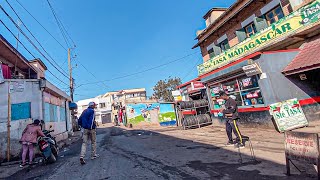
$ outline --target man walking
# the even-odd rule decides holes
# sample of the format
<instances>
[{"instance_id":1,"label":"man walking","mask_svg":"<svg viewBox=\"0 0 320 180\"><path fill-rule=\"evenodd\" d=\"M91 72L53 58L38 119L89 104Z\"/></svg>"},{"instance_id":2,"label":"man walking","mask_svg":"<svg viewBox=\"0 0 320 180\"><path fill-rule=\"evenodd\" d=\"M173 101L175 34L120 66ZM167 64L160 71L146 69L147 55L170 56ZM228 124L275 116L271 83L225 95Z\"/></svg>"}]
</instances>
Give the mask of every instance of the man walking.
<instances>
[{"instance_id":1,"label":"man walking","mask_svg":"<svg viewBox=\"0 0 320 180\"><path fill-rule=\"evenodd\" d=\"M238 109L236 101L228 96L224 91L221 91L219 94L221 99L223 99L226 101L224 110L222 112L227 121L226 122L226 130L228 138L228 141L227 146L232 145L232 146L236 144L239 148L244 148L244 147L241 134L238 126L237 121L239 118ZM233 141L232 134L232 130L236 137L236 142Z\"/></svg>"},{"instance_id":2,"label":"man walking","mask_svg":"<svg viewBox=\"0 0 320 180\"><path fill-rule=\"evenodd\" d=\"M79 122L78 120L79 126L80 126L84 129L83 134L83 141L81 149L80 162L83 166L86 163L84 159L86 152L86 151L87 144L90 138L91 142L91 159L96 159L98 156L98 154L96 154L96 128L95 115L94 110L96 105L94 102L90 102L88 108L82 112L81 116L79 118Z\"/></svg>"}]
</instances>

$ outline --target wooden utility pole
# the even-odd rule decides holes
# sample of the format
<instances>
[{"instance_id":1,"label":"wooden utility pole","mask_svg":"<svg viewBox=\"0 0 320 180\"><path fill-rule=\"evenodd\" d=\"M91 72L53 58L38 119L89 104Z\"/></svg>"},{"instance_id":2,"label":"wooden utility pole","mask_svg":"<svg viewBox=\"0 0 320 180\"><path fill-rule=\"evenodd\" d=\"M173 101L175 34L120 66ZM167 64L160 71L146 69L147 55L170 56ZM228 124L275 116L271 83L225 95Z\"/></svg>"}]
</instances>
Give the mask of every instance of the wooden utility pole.
<instances>
[{"instance_id":1,"label":"wooden utility pole","mask_svg":"<svg viewBox=\"0 0 320 180\"><path fill-rule=\"evenodd\" d=\"M10 138L11 134L10 136L11 132L10 134L11 129L10 131L11 125L11 102L10 87L10 80L8 83L8 113L7 128L7 161L10 161L10 155L11 147L10 147L11 145L10 140L11 140Z\"/></svg>"},{"instance_id":2,"label":"wooden utility pole","mask_svg":"<svg viewBox=\"0 0 320 180\"><path fill-rule=\"evenodd\" d=\"M68 48L68 59L69 73L70 88L70 96L72 101L73 101L73 97L74 89L73 84L72 71L71 56L70 52L70 48Z\"/></svg>"}]
</instances>

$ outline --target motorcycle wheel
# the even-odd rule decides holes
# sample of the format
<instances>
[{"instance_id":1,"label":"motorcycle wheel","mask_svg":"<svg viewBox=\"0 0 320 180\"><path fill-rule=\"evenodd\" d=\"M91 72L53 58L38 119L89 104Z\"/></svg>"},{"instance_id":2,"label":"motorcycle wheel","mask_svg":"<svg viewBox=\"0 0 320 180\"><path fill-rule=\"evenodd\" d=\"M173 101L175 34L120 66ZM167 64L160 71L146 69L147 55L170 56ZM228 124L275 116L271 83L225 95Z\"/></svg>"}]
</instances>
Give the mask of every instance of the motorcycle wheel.
<instances>
[{"instance_id":1,"label":"motorcycle wheel","mask_svg":"<svg viewBox=\"0 0 320 180\"><path fill-rule=\"evenodd\" d=\"M57 160L54 154L52 152L50 156L48 159L49 163L53 163L57 161Z\"/></svg>"},{"instance_id":2,"label":"motorcycle wheel","mask_svg":"<svg viewBox=\"0 0 320 180\"><path fill-rule=\"evenodd\" d=\"M52 152L56 158L57 159L58 159L58 155L59 151L58 147L54 146L53 146L51 150L52 150Z\"/></svg>"}]
</instances>

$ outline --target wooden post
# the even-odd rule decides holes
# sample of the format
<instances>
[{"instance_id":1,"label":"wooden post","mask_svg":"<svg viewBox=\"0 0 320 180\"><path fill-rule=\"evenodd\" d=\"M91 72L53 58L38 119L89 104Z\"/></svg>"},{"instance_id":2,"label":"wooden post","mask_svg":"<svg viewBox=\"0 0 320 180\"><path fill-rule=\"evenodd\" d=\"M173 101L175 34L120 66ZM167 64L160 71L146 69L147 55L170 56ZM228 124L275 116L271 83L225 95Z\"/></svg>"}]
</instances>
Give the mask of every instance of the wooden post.
<instances>
[{"instance_id":1,"label":"wooden post","mask_svg":"<svg viewBox=\"0 0 320 180\"><path fill-rule=\"evenodd\" d=\"M286 166L287 174L286 172L287 176L288 176L292 175L290 173L290 162L288 158L287 159L287 154L286 157Z\"/></svg>"},{"instance_id":2,"label":"wooden post","mask_svg":"<svg viewBox=\"0 0 320 180\"><path fill-rule=\"evenodd\" d=\"M320 180L320 157L319 153L318 151L318 153L317 162L317 168L318 180ZM318 133L317 135L316 133L316 137L317 141L316 139L317 147L317 148L319 152L319 139Z\"/></svg>"},{"instance_id":3,"label":"wooden post","mask_svg":"<svg viewBox=\"0 0 320 180\"><path fill-rule=\"evenodd\" d=\"M8 83L8 113L7 128L7 161L10 161L10 148L11 150L10 145L11 147L10 142L10 132L11 128L10 130L11 126L11 104L10 89L10 80Z\"/></svg>"}]
</instances>

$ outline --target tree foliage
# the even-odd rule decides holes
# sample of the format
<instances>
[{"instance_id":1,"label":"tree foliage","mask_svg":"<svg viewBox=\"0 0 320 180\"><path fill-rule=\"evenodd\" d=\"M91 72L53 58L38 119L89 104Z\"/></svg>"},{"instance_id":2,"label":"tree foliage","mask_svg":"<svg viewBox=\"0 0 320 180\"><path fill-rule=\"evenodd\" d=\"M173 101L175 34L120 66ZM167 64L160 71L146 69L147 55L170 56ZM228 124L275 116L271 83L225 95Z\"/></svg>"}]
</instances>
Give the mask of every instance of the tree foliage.
<instances>
[{"instance_id":1,"label":"tree foliage","mask_svg":"<svg viewBox=\"0 0 320 180\"><path fill-rule=\"evenodd\" d=\"M154 87L153 90L154 91L153 96L157 99L161 101L169 102L173 102L174 100L173 96L172 95L172 91L176 90L176 87L181 84L181 79L176 77L174 78L169 77L169 79L161 80L160 79Z\"/></svg>"}]
</instances>

